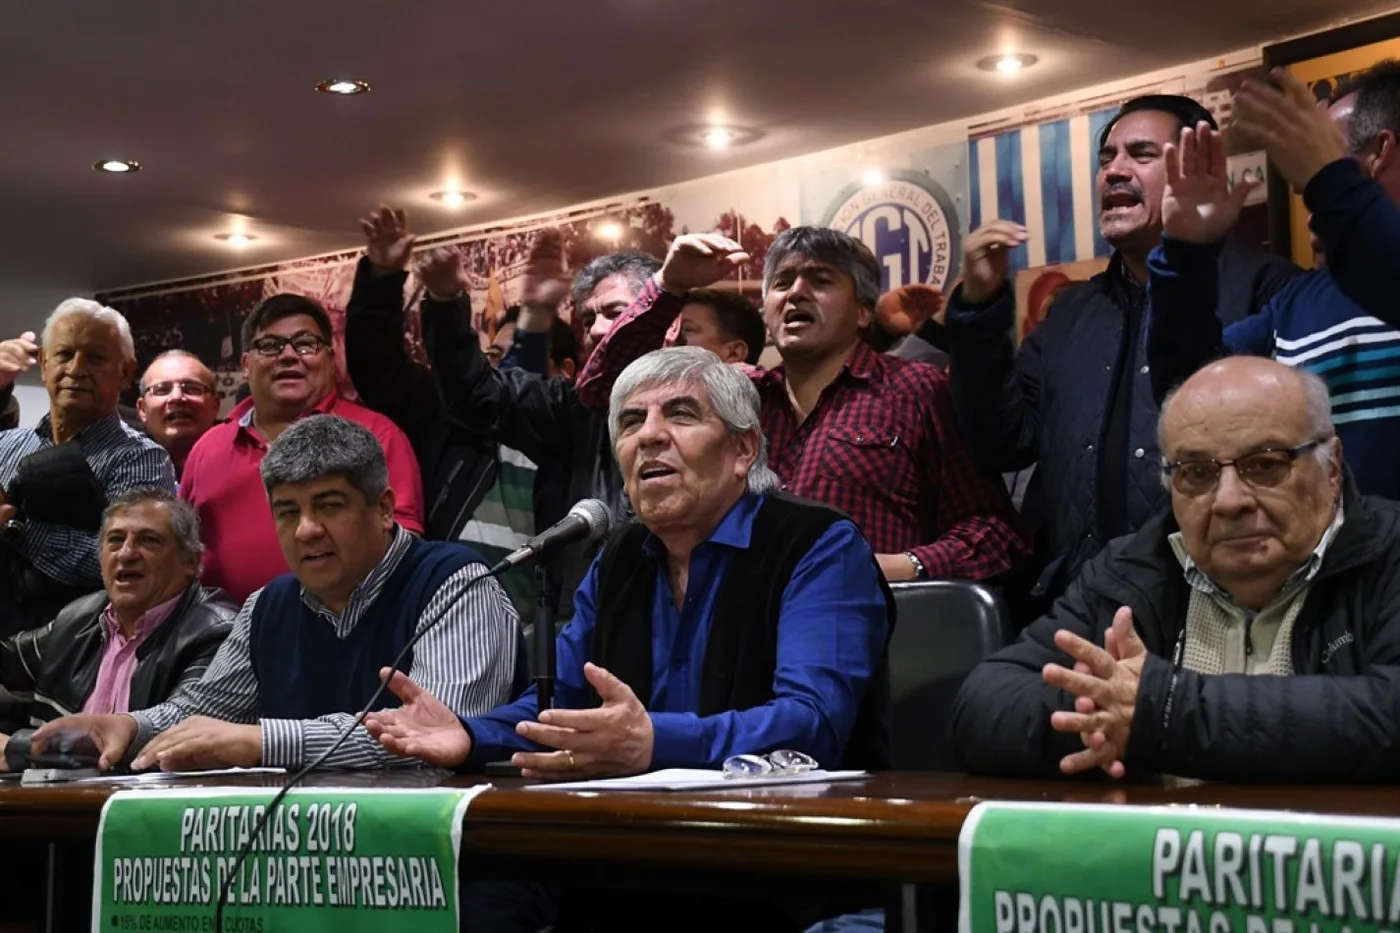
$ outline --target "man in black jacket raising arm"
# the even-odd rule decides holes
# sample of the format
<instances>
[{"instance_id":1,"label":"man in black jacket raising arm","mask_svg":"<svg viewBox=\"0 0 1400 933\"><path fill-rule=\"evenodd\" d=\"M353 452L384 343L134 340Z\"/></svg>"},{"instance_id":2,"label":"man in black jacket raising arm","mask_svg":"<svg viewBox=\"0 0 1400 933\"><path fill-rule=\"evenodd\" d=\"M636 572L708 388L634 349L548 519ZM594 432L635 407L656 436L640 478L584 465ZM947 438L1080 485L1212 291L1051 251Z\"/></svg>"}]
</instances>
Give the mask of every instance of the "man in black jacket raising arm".
<instances>
[{"instance_id":1,"label":"man in black jacket raising arm","mask_svg":"<svg viewBox=\"0 0 1400 933\"><path fill-rule=\"evenodd\" d=\"M1031 776L1057 773L1160 774L1211 780L1317 782L1394 780L1400 772L1400 504L1360 495L1343 465L1325 384L1315 376L1266 359L1234 357L1207 366L1164 403L1160 434L1171 507L1088 562L1067 593L1015 643L978 667L963 686L954 708L954 740L964 767L975 772Z\"/></svg>"}]
</instances>

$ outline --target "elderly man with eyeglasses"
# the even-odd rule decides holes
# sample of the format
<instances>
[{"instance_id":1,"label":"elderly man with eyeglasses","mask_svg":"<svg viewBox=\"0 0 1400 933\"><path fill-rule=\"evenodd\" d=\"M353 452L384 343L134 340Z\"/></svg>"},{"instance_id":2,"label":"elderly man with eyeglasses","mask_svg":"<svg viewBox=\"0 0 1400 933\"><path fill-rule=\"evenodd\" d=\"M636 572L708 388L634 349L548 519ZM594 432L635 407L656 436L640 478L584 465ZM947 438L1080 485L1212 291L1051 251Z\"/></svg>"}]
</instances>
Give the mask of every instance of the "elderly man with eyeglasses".
<instances>
[{"instance_id":1,"label":"elderly man with eyeglasses","mask_svg":"<svg viewBox=\"0 0 1400 933\"><path fill-rule=\"evenodd\" d=\"M241 333L243 370L251 395L232 409L228 421L207 431L190 452L181 477L180 496L195 506L204 530L205 556L202 579L240 601L289 570L280 547L258 469L270 443L299 418L315 414L335 414L364 426L376 436L384 452L395 497L395 520L412 534L423 532L422 480L417 460L404 433L386 417L340 397L336 389L336 370L330 318L317 303L301 295L280 294L264 300L245 318Z\"/></svg>"},{"instance_id":2,"label":"elderly man with eyeglasses","mask_svg":"<svg viewBox=\"0 0 1400 933\"><path fill-rule=\"evenodd\" d=\"M178 477L181 473L195 443L217 422L220 402L215 390L213 374L197 355L177 348L162 353L151 362L140 381L137 408L140 419L148 435L168 452Z\"/></svg>"},{"instance_id":3,"label":"elderly man with eyeglasses","mask_svg":"<svg viewBox=\"0 0 1400 933\"><path fill-rule=\"evenodd\" d=\"M1262 358L1234 357L1211 364L1186 381L1164 404L1159 431L1171 508L1090 560L1068 592L1014 644L980 665L967 680L954 706L954 737L963 765L972 772L1025 776L1106 772L1112 778L1144 774L1244 782L1395 781L1400 769L1400 504L1358 494L1334 432L1327 385L1314 374Z\"/></svg>"}]
</instances>

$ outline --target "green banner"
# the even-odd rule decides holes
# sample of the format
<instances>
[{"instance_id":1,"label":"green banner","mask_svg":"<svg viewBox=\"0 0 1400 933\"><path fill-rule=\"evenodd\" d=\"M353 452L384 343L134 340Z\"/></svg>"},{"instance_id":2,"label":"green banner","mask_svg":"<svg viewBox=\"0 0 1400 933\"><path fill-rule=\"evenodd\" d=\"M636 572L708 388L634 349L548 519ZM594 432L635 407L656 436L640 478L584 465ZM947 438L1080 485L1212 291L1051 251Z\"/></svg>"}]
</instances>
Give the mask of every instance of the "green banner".
<instances>
[{"instance_id":1,"label":"green banner","mask_svg":"<svg viewBox=\"0 0 1400 933\"><path fill-rule=\"evenodd\" d=\"M1353 933L1400 930L1400 820L1207 808L983 803L972 809L959 839L960 933Z\"/></svg>"},{"instance_id":2,"label":"green banner","mask_svg":"<svg viewBox=\"0 0 1400 933\"><path fill-rule=\"evenodd\" d=\"M452 933L459 929L458 857L465 809L482 786L463 789L382 790L297 789L290 792L255 838L252 833L277 789L140 790L113 794L102 811L96 851L92 931L214 931L215 903L225 880L233 877L223 916L223 931L253 933L282 930L352 932L391 929ZM239 850L252 841L251 852L235 875L231 873Z\"/></svg>"}]
</instances>

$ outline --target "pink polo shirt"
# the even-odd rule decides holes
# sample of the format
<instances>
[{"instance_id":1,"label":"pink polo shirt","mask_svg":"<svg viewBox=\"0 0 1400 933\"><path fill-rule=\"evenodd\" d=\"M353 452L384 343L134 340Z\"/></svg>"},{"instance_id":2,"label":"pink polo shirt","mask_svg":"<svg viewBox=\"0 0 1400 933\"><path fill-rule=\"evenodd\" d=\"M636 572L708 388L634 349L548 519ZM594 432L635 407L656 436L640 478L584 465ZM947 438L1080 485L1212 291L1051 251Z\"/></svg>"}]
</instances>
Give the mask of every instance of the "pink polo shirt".
<instances>
[{"instance_id":1,"label":"pink polo shirt","mask_svg":"<svg viewBox=\"0 0 1400 933\"><path fill-rule=\"evenodd\" d=\"M229 420L210 429L192 448L181 478L180 497L191 503L199 513L204 550L202 583L220 588L240 602L281 574L288 572L258 468L268 447L251 423L252 399L246 399L230 412ZM396 519L401 526L420 535L423 530L423 499L421 471L406 435L387 417L338 397L334 392L314 408L315 412L338 415L367 427L378 438L386 456L390 485L396 495Z\"/></svg>"},{"instance_id":2,"label":"pink polo shirt","mask_svg":"<svg viewBox=\"0 0 1400 933\"><path fill-rule=\"evenodd\" d=\"M97 714L131 713L129 707L131 679L136 667L137 652L142 643L168 619L184 594L183 590L179 595L150 609L137 621L133 636L128 639L122 633L114 608L109 603L103 613L101 622L106 632L107 637L94 688L84 704L82 712Z\"/></svg>"}]
</instances>

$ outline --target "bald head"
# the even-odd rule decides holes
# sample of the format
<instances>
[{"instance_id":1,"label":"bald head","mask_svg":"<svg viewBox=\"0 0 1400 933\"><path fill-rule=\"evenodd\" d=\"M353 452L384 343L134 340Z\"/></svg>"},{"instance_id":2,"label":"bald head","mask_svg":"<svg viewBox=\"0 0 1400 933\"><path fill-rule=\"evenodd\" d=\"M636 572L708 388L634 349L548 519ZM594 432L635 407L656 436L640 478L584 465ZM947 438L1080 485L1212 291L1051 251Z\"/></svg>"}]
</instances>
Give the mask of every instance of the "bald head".
<instances>
[{"instance_id":1,"label":"bald head","mask_svg":"<svg viewBox=\"0 0 1400 933\"><path fill-rule=\"evenodd\" d=\"M1258 610L1274 598L1290 575L1307 560L1334 516L1341 488L1340 443L1334 436L1327 385L1315 375L1258 357L1231 357L1202 368L1164 402L1159 435L1175 515L1186 551L1202 571L1244 605Z\"/></svg>"},{"instance_id":2,"label":"bald head","mask_svg":"<svg viewBox=\"0 0 1400 933\"><path fill-rule=\"evenodd\" d=\"M1326 383L1312 373L1260 357L1236 356L1220 360L1201 369L1170 394L1163 403L1159 425L1159 444L1167 462L1179 459L1174 448L1183 441L1182 433L1192 427L1210 434L1234 433L1246 425L1274 427L1275 433L1292 429L1312 437L1330 436L1333 432L1330 396Z\"/></svg>"}]
</instances>

